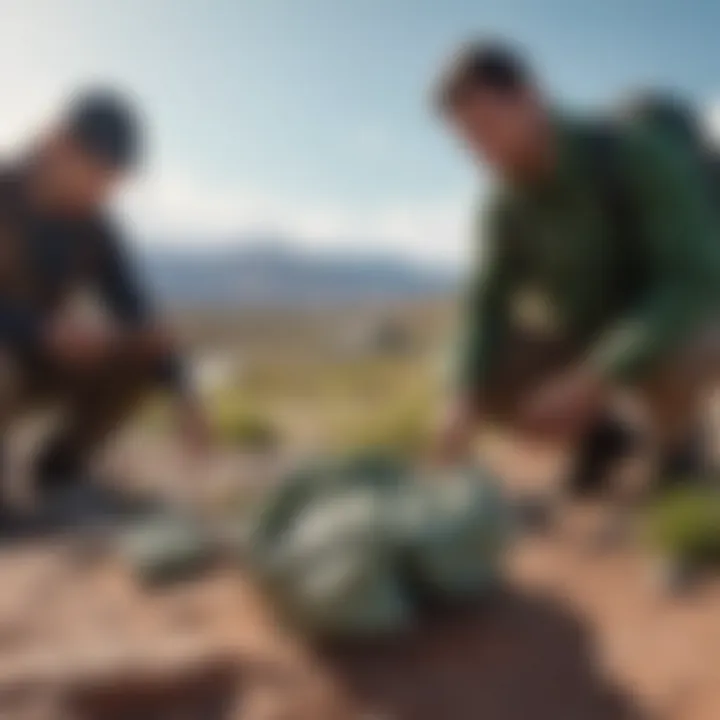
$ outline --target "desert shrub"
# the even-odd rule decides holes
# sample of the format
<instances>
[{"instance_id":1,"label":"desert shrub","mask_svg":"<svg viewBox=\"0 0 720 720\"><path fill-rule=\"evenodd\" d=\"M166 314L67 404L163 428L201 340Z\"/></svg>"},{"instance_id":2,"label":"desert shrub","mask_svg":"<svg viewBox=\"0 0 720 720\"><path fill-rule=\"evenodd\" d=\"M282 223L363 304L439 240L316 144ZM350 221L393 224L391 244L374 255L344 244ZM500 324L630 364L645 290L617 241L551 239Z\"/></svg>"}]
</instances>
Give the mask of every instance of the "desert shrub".
<instances>
[{"instance_id":1,"label":"desert shrub","mask_svg":"<svg viewBox=\"0 0 720 720\"><path fill-rule=\"evenodd\" d=\"M339 448L349 450L360 450L367 448L396 453L405 457L419 455L429 447L432 431L432 404L429 398L423 397L409 400L375 404L371 410L352 420L345 427L339 428L334 439Z\"/></svg>"},{"instance_id":2,"label":"desert shrub","mask_svg":"<svg viewBox=\"0 0 720 720\"><path fill-rule=\"evenodd\" d=\"M231 446L257 450L270 449L274 448L280 442L280 432L276 425L268 415L239 403L220 403L211 408L211 421L217 437L226 444Z\"/></svg>"},{"instance_id":3,"label":"desert shrub","mask_svg":"<svg viewBox=\"0 0 720 720\"><path fill-rule=\"evenodd\" d=\"M241 448L258 450L274 448L279 442L281 433L269 414L250 404L242 401L238 394L233 392L226 392L206 399L206 406L214 437L227 445ZM151 433L166 433L173 425L172 403L161 399L150 401L138 419L139 427Z\"/></svg>"},{"instance_id":4,"label":"desert shrub","mask_svg":"<svg viewBox=\"0 0 720 720\"><path fill-rule=\"evenodd\" d=\"M715 490L707 488L695 488L676 492L662 499L649 509L646 521L646 539L652 548L669 557L700 563L720 563L720 494Z\"/></svg>"}]
</instances>

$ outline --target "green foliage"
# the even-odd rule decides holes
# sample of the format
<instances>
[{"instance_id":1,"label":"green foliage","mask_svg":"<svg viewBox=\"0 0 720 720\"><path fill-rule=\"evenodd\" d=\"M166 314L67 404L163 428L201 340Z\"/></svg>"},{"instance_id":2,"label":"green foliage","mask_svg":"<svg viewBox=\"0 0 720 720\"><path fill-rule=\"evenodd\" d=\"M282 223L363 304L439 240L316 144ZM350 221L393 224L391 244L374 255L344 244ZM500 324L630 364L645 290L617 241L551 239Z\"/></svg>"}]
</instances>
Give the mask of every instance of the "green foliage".
<instances>
[{"instance_id":1,"label":"green foliage","mask_svg":"<svg viewBox=\"0 0 720 720\"><path fill-rule=\"evenodd\" d=\"M708 488L693 488L674 493L660 501L649 510L646 525L646 536L651 547L670 557L703 564L720 564L720 493Z\"/></svg>"}]
</instances>

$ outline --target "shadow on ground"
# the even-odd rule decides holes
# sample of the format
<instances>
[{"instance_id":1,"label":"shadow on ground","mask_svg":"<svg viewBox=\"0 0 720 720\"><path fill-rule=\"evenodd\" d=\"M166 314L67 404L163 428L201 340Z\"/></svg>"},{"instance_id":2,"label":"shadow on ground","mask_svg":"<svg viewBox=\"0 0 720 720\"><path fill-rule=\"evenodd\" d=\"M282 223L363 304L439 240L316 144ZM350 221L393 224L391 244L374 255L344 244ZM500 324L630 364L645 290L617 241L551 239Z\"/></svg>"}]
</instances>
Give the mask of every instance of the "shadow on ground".
<instances>
[{"instance_id":1,"label":"shadow on ground","mask_svg":"<svg viewBox=\"0 0 720 720\"><path fill-rule=\"evenodd\" d=\"M109 681L73 691L66 701L70 717L81 720L171 720L182 718L189 720L228 720L237 716L240 693L239 678L241 674L232 662L212 662L188 672L150 680L141 676L116 677Z\"/></svg>"},{"instance_id":2,"label":"shadow on ground","mask_svg":"<svg viewBox=\"0 0 720 720\"><path fill-rule=\"evenodd\" d=\"M553 601L510 594L497 599L491 607L434 618L420 633L391 645L358 650L338 649L324 653L325 659L344 685L354 704L373 717L401 720L476 720L483 718L498 720L638 720L644 717L631 698L612 685L596 665L593 640L579 619Z\"/></svg>"},{"instance_id":3,"label":"shadow on ground","mask_svg":"<svg viewBox=\"0 0 720 720\"><path fill-rule=\"evenodd\" d=\"M63 496L47 501L38 500L29 507L16 508L9 504L2 506L0 520L0 544L48 538L58 534L76 534L83 531L101 529L113 529L163 512L164 506L151 495L128 491L108 485L88 485L74 488Z\"/></svg>"}]
</instances>

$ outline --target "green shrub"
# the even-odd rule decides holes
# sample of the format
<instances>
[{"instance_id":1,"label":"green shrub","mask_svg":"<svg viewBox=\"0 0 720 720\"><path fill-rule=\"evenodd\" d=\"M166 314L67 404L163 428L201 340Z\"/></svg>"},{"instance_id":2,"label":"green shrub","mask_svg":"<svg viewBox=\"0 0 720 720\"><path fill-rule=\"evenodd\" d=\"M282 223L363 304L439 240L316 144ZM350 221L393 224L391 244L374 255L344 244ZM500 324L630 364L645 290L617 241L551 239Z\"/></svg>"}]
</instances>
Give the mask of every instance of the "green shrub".
<instances>
[{"instance_id":1,"label":"green shrub","mask_svg":"<svg viewBox=\"0 0 720 720\"><path fill-rule=\"evenodd\" d=\"M703 489L697 488L677 492L659 501L649 510L645 529L648 542L656 550L669 557L703 564L720 563L720 493L707 488Z\"/></svg>"},{"instance_id":2,"label":"green shrub","mask_svg":"<svg viewBox=\"0 0 720 720\"><path fill-rule=\"evenodd\" d=\"M214 437L226 444L234 447L257 450L264 450L276 447L280 440L280 431L269 415L243 402L237 397L237 392L206 399L206 407ZM160 398L149 403L139 417L140 428L152 433L165 433L173 427L173 404Z\"/></svg>"},{"instance_id":3,"label":"green shrub","mask_svg":"<svg viewBox=\"0 0 720 720\"><path fill-rule=\"evenodd\" d=\"M365 413L336 434L336 443L341 449L360 450L367 448L394 453L404 457L415 456L428 448L432 433L432 404L426 398L422 398L388 407L380 402L376 411Z\"/></svg>"},{"instance_id":4,"label":"green shrub","mask_svg":"<svg viewBox=\"0 0 720 720\"><path fill-rule=\"evenodd\" d=\"M238 404L223 404L211 410L211 421L217 437L228 445L249 449L263 450L275 448L280 440L280 431L268 416Z\"/></svg>"}]
</instances>

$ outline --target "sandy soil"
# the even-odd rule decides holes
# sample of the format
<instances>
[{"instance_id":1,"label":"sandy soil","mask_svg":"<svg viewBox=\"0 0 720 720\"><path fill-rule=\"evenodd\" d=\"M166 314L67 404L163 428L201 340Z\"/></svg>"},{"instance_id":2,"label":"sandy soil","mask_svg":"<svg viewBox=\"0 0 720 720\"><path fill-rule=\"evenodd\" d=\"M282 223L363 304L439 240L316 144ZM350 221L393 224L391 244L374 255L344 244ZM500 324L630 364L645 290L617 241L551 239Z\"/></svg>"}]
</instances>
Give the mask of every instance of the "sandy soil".
<instances>
[{"instance_id":1,"label":"sandy soil","mask_svg":"<svg viewBox=\"0 0 720 720\"><path fill-rule=\"evenodd\" d=\"M507 590L485 606L431 619L414 635L377 647L312 649L281 631L270 610L236 568L219 569L201 581L153 592L139 588L122 564L95 549L92 535L69 539L7 540L0 545L0 573L4 581L0 601L0 718L45 719L262 720L576 720L716 720L720 713L720 582L708 581L681 599L663 596L650 580L649 559L630 547L600 554L592 552L586 540L585 515L575 510L552 535L522 541L510 559L511 577ZM512 454L510 465L516 477L548 474L537 457ZM160 449L136 449L126 462L144 467L164 467Z\"/></svg>"}]
</instances>

